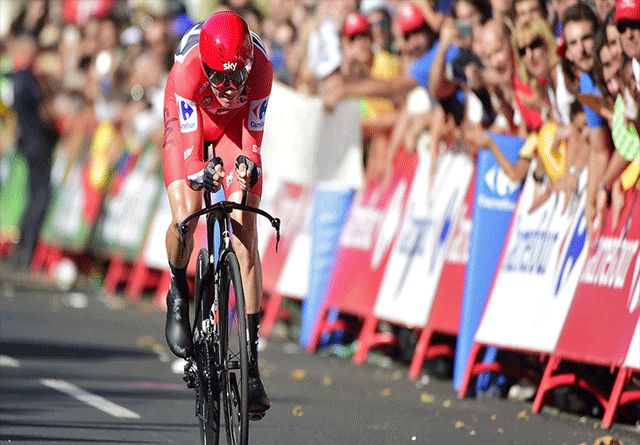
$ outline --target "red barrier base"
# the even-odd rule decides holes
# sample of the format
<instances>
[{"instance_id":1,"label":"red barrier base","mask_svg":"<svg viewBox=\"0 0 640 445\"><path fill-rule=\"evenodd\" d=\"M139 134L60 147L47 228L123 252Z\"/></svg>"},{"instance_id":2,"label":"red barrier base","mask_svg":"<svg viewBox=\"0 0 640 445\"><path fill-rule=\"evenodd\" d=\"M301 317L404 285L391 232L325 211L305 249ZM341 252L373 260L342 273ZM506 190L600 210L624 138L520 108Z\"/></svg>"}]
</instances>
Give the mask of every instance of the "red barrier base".
<instances>
[{"instance_id":1,"label":"red barrier base","mask_svg":"<svg viewBox=\"0 0 640 445\"><path fill-rule=\"evenodd\" d=\"M437 332L434 329L425 327L421 331L409 369L409 377L415 379L419 377L422 368L425 361L437 357L449 357L453 358L455 354L455 348L449 344L444 343L440 344L432 344L431 342Z\"/></svg>"},{"instance_id":2,"label":"red barrier base","mask_svg":"<svg viewBox=\"0 0 640 445\"><path fill-rule=\"evenodd\" d=\"M640 370L627 367L623 367L618 373L611 395L608 401L601 425L604 428L610 428L613 422L618 407L633 402L640 401L640 389L632 389L625 390L625 387L632 381L632 377L635 373L639 379L633 383L637 386L640 386Z\"/></svg>"},{"instance_id":3,"label":"red barrier base","mask_svg":"<svg viewBox=\"0 0 640 445\"><path fill-rule=\"evenodd\" d=\"M612 392L609 397L606 395L610 392L597 383L591 381L576 373L570 372L554 375L563 359L557 355L552 355L548 362L533 403L532 408L532 412L537 413L541 410L547 400L549 391L556 387L565 386L572 386L581 388L592 394L604 408L607 414L608 428L611 424L615 411L621 399L622 391L628 377L623 373L622 378L619 374ZM625 397L627 398L634 396L640 398L640 391L638 394L631 393ZM602 425L605 426L605 420L603 419ZM610 370L613 374L614 369Z\"/></svg>"},{"instance_id":4,"label":"red barrier base","mask_svg":"<svg viewBox=\"0 0 640 445\"><path fill-rule=\"evenodd\" d=\"M298 301L302 300L302 298L285 296L277 292L268 294L268 297L263 299L263 314L260 327L261 335L267 338L270 336L276 321L284 319L289 319L291 315L289 311L281 306L285 299L285 298Z\"/></svg>"},{"instance_id":5,"label":"red barrier base","mask_svg":"<svg viewBox=\"0 0 640 445\"><path fill-rule=\"evenodd\" d=\"M379 319L373 315L370 315L365 318L364 324L360 332L356 349L352 361L355 364L360 364L364 363L367 357L369 350L375 347L397 344L397 337L393 334L389 332L379 332L377 328L378 328Z\"/></svg>"},{"instance_id":6,"label":"red barrier base","mask_svg":"<svg viewBox=\"0 0 640 445\"><path fill-rule=\"evenodd\" d=\"M462 399L466 397L470 385L473 378L484 372L494 372L508 375L516 377L520 379L525 379L535 385L540 384L540 378L530 369L513 366L495 361L490 363L482 363L482 358L481 353L484 347L493 345L487 345L482 343L474 342L469 357L468 361L460 388L458 392L458 398ZM536 353L533 351L525 351L513 349L507 349L525 353ZM541 354L541 361L545 360L547 354Z\"/></svg>"}]
</instances>

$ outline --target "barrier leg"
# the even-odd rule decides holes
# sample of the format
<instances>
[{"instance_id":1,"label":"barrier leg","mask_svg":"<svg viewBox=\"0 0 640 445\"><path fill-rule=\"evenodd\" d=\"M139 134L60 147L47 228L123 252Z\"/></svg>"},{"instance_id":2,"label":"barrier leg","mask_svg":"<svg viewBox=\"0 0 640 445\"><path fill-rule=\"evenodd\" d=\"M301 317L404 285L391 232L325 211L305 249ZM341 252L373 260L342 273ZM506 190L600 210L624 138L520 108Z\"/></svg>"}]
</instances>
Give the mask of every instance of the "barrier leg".
<instances>
[{"instance_id":1,"label":"barrier leg","mask_svg":"<svg viewBox=\"0 0 640 445\"><path fill-rule=\"evenodd\" d=\"M552 355L549 359L544 372L543 376L538 387L534 401L532 405L532 413L539 413L544 403L547 391L551 388L551 381L553 373L557 368L561 360L556 356Z\"/></svg>"},{"instance_id":2,"label":"barrier leg","mask_svg":"<svg viewBox=\"0 0 640 445\"><path fill-rule=\"evenodd\" d=\"M421 332L419 337L413 357L410 365L409 372L409 378L416 379L419 375L421 370L426 356L427 349L430 343L433 334L433 330L429 328L424 328Z\"/></svg>"},{"instance_id":3,"label":"barrier leg","mask_svg":"<svg viewBox=\"0 0 640 445\"><path fill-rule=\"evenodd\" d=\"M604 428L610 428L613 422L617 408L619 405L623 390L630 378L631 373L629 368L625 367L620 369L616 378L609 401L608 401L601 425Z\"/></svg>"},{"instance_id":4,"label":"barrier leg","mask_svg":"<svg viewBox=\"0 0 640 445\"><path fill-rule=\"evenodd\" d=\"M261 324L261 332L264 337L267 338L271 335L271 332L276 321L278 316L283 297L279 292L275 292L270 295L268 301L267 301L265 310Z\"/></svg>"},{"instance_id":5,"label":"barrier leg","mask_svg":"<svg viewBox=\"0 0 640 445\"><path fill-rule=\"evenodd\" d=\"M103 286L105 290L109 293L115 293L117 287L126 271L126 266L124 260L118 256L114 256L111 260L107 271L105 277Z\"/></svg>"},{"instance_id":6,"label":"barrier leg","mask_svg":"<svg viewBox=\"0 0 640 445\"><path fill-rule=\"evenodd\" d=\"M146 284L149 274L149 269L140 257L134 264L130 274L130 278L127 282L125 290L125 295L132 300L137 300L139 299Z\"/></svg>"},{"instance_id":7,"label":"barrier leg","mask_svg":"<svg viewBox=\"0 0 640 445\"><path fill-rule=\"evenodd\" d=\"M326 319L328 312L328 308L324 303L318 315L308 342L307 349L310 352L315 352L319 341L326 324Z\"/></svg>"},{"instance_id":8,"label":"barrier leg","mask_svg":"<svg viewBox=\"0 0 640 445\"><path fill-rule=\"evenodd\" d=\"M468 358L460 388L458 392L458 398L462 399L466 397L467 391L471 381L473 368L479 354L483 346L481 343L474 342Z\"/></svg>"},{"instance_id":9,"label":"barrier leg","mask_svg":"<svg viewBox=\"0 0 640 445\"><path fill-rule=\"evenodd\" d=\"M358 345L354 354L352 361L355 364L361 364L365 362L369 350L374 343L374 338L378 320L375 316L371 315L366 318L360 333L358 341Z\"/></svg>"},{"instance_id":10,"label":"barrier leg","mask_svg":"<svg viewBox=\"0 0 640 445\"><path fill-rule=\"evenodd\" d=\"M161 310L166 310L166 298L167 292L171 284L171 277L169 269L163 270L160 279L154 298L154 302L156 307Z\"/></svg>"}]
</instances>

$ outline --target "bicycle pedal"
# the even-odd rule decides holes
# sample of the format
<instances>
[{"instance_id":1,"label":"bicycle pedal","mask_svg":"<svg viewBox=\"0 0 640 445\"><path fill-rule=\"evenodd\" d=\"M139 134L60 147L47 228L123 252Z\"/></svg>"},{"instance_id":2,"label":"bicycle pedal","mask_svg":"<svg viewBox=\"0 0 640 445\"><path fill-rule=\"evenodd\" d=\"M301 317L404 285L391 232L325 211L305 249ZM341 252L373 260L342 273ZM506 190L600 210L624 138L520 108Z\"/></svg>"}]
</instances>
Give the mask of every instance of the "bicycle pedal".
<instances>
[{"instance_id":1,"label":"bicycle pedal","mask_svg":"<svg viewBox=\"0 0 640 445\"><path fill-rule=\"evenodd\" d=\"M258 421L262 419L265 415L265 412L253 412L249 413L249 420L254 421Z\"/></svg>"}]
</instances>

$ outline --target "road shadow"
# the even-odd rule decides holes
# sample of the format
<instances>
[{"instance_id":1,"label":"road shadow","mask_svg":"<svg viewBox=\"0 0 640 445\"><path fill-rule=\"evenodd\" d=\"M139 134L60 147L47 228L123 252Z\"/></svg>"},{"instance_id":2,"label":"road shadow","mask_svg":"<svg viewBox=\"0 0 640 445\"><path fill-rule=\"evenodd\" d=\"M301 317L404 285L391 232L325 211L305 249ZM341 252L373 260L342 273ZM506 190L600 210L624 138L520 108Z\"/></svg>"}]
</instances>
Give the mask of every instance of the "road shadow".
<instances>
[{"instance_id":1,"label":"road shadow","mask_svg":"<svg viewBox=\"0 0 640 445\"><path fill-rule=\"evenodd\" d=\"M68 345L56 343L16 341L0 341L0 354L4 354L17 359L22 358L53 359L86 360L98 360L96 361L118 358L138 359L145 358L153 358L157 356L154 352L142 349L128 348L103 347L91 345Z\"/></svg>"}]
</instances>

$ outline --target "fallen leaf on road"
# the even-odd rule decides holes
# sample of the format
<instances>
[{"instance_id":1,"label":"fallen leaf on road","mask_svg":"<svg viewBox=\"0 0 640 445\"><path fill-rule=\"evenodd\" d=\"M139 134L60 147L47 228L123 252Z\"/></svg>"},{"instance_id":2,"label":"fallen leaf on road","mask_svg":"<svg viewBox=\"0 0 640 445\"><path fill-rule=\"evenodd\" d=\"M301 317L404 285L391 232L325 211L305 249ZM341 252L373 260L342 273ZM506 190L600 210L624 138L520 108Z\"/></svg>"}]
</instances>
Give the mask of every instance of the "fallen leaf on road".
<instances>
[{"instance_id":1,"label":"fallen leaf on road","mask_svg":"<svg viewBox=\"0 0 640 445\"><path fill-rule=\"evenodd\" d=\"M443 407L447 408L451 406L452 403L451 400L447 399L443 401Z\"/></svg>"},{"instance_id":2,"label":"fallen leaf on road","mask_svg":"<svg viewBox=\"0 0 640 445\"><path fill-rule=\"evenodd\" d=\"M455 427L456 429L460 429L464 428L465 424L461 421L459 420L455 422Z\"/></svg>"},{"instance_id":3,"label":"fallen leaf on road","mask_svg":"<svg viewBox=\"0 0 640 445\"><path fill-rule=\"evenodd\" d=\"M476 434L475 430L471 430L469 433L469 435L475 435Z\"/></svg>"},{"instance_id":4,"label":"fallen leaf on road","mask_svg":"<svg viewBox=\"0 0 640 445\"><path fill-rule=\"evenodd\" d=\"M519 413L518 412L517 418L520 419L529 420L529 414L527 410L524 410Z\"/></svg>"},{"instance_id":5,"label":"fallen leaf on road","mask_svg":"<svg viewBox=\"0 0 640 445\"><path fill-rule=\"evenodd\" d=\"M596 439L596 440L593 445L623 445L623 442L609 435L605 436L603 436Z\"/></svg>"},{"instance_id":6,"label":"fallen leaf on road","mask_svg":"<svg viewBox=\"0 0 640 445\"><path fill-rule=\"evenodd\" d=\"M329 375L325 374L323 377L322 381L324 385L328 387L332 385L333 381L333 380Z\"/></svg>"},{"instance_id":7,"label":"fallen leaf on road","mask_svg":"<svg viewBox=\"0 0 640 445\"><path fill-rule=\"evenodd\" d=\"M307 375L307 371L303 369L296 369L291 371L291 377L296 380L301 380L305 379Z\"/></svg>"},{"instance_id":8,"label":"fallen leaf on road","mask_svg":"<svg viewBox=\"0 0 640 445\"><path fill-rule=\"evenodd\" d=\"M502 428L498 428L497 431L498 433L503 434L504 434L504 429Z\"/></svg>"},{"instance_id":9,"label":"fallen leaf on road","mask_svg":"<svg viewBox=\"0 0 640 445\"><path fill-rule=\"evenodd\" d=\"M292 413L294 416L298 417L302 417L303 415L303 411L301 406L297 406L293 408Z\"/></svg>"},{"instance_id":10,"label":"fallen leaf on road","mask_svg":"<svg viewBox=\"0 0 640 445\"><path fill-rule=\"evenodd\" d=\"M421 402L426 403L433 403L435 400L435 396L431 394L424 392L423 391L420 398Z\"/></svg>"},{"instance_id":11,"label":"fallen leaf on road","mask_svg":"<svg viewBox=\"0 0 640 445\"><path fill-rule=\"evenodd\" d=\"M491 417L491 420L494 421L497 419L497 415L495 414L494 413Z\"/></svg>"},{"instance_id":12,"label":"fallen leaf on road","mask_svg":"<svg viewBox=\"0 0 640 445\"><path fill-rule=\"evenodd\" d=\"M391 388L385 388L381 391L381 395L384 397L388 397L391 393Z\"/></svg>"}]
</instances>

